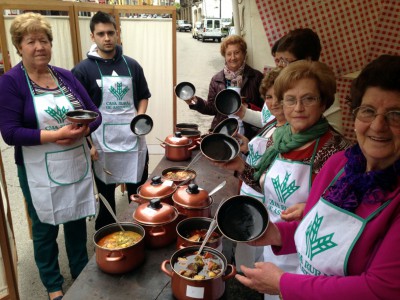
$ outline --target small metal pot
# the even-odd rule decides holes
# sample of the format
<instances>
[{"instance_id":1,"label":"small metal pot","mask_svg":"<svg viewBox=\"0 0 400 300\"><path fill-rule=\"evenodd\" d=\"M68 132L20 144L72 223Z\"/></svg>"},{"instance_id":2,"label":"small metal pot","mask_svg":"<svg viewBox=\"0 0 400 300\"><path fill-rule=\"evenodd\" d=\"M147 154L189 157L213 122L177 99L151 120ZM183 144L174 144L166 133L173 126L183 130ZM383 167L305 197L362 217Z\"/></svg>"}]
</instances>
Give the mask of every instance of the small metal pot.
<instances>
[{"instance_id":1,"label":"small metal pot","mask_svg":"<svg viewBox=\"0 0 400 300\"><path fill-rule=\"evenodd\" d=\"M189 240L190 235L193 231L200 230L208 230L212 221L212 218L198 217L190 217L192 218L187 218L179 222L176 228L177 234L178 234L176 248L181 249L185 247L194 246L201 246L202 241L195 241ZM223 236L220 232L217 227L213 232L220 237L217 238L215 237L205 244L206 246L222 251L222 240Z\"/></svg>"},{"instance_id":2,"label":"small metal pot","mask_svg":"<svg viewBox=\"0 0 400 300\"><path fill-rule=\"evenodd\" d=\"M151 200L155 198L160 199L163 203L173 204L172 199L172 194L176 191L177 187L173 181L168 180L164 180L159 176L154 176L138 188L138 194L131 194L130 200L139 204L147 203Z\"/></svg>"},{"instance_id":3,"label":"small metal pot","mask_svg":"<svg viewBox=\"0 0 400 300\"><path fill-rule=\"evenodd\" d=\"M186 180L188 178L182 179L173 179L169 178L167 174L170 172L176 173L177 172L185 170L191 178L189 182L189 183L194 181L197 175L196 171L190 168L186 168L185 166L174 166L176 167L171 167L163 170L162 173L162 178L165 180L171 180L177 185L178 185Z\"/></svg>"},{"instance_id":4,"label":"small metal pot","mask_svg":"<svg viewBox=\"0 0 400 300\"><path fill-rule=\"evenodd\" d=\"M191 184L187 185L184 185L178 188L172 196L173 204L177 209L179 213L183 215L183 217L211 217L211 207L213 202L213 198L208 195L208 192L203 189L199 188L197 184Z\"/></svg>"},{"instance_id":5,"label":"small metal pot","mask_svg":"<svg viewBox=\"0 0 400 300\"><path fill-rule=\"evenodd\" d=\"M199 126L198 124L192 123L177 123L175 126L175 131L179 131L187 129L196 130L198 130Z\"/></svg>"},{"instance_id":6,"label":"small metal pot","mask_svg":"<svg viewBox=\"0 0 400 300\"><path fill-rule=\"evenodd\" d=\"M196 148L197 142L194 146L192 140L182 135L181 132L175 132L175 135L170 135L166 138L164 142L160 144L165 150L165 155L168 160L175 161L184 161L190 159L192 154L192 150Z\"/></svg>"},{"instance_id":7,"label":"small metal pot","mask_svg":"<svg viewBox=\"0 0 400 300\"><path fill-rule=\"evenodd\" d=\"M212 300L221 298L225 290L225 281L235 276L236 272L236 268L230 264L228 265L225 256L215 249L208 247L204 247L203 251L207 251L220 258L223 262L222 271L219 275L211 279L197 280L187 278L181 275L173 268L179 257L194 253L194 252L199 250L200 246L194 246L188 247L176 251L172 256L170 260L163 261L161 265L161 269L167 276L171 277L171 286L173 295L178 299L182 300L203 299ZM229 266L232 270L226 275L224 275ZM171 266L172 270L167 270L167 263Z\"/></svg>"},{"instance_id":8,"label":"small metal pot","mask_svg":"<svg viewBox=\"0 0 400 300\"><path fill-rule=\"evenodd\" d=\"M123 228L128 231L133 231L141 235L142 239L137 243L129 247L120 249L112 250L100 247L97 243L104 237L107 235L121 230L118 225L114 223L105 226L101 228L94 234L93 239L95 246L96 262L99 268L106 273L115 274L122 274L130 271L142 264L145 258L145 229L140 225L132 223L121 223Z\"/></svg>"},{"instance_id":9,"label":"small metal pot","mask_svg":"<svg viewBox=\"0 0 400 300\"><path fill-rule=\"evenodd\" d=\"M163 203L158 199L154 199L149 202L139 205L133 214L133 220L143 227L146 233L145 238L145 243L148 248L160 248L168 245L175 241L177 237L176 228L179 214L175 207L165 203Z\"/></svg>"}]
</instances>

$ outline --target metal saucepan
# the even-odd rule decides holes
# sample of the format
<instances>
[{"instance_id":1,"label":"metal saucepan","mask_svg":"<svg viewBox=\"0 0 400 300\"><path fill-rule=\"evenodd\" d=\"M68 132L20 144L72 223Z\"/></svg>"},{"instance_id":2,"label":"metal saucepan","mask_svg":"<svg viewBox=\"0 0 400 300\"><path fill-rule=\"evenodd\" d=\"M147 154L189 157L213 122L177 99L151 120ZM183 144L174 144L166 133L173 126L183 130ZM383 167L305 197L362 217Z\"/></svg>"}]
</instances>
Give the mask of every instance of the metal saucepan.
<instances>
[{"instance_id":1,"label":"metal saucepan","mask_svg":"<svg viewBox=\"0 0 400 300\"><path fill-rule=\"evenodd\" d=\"M177 97L183 100L188 100L194 96L196 90L193 84L189 82L182 82L177 85L176 86L174 90Z\"/></svg>"},{"instance_id":2,"label":"metal saucepan","mask_svg":"<svg viewBox=\"0 0 400 300\"><path fill-rule=\"evenodd\" d=\"M72 111L67 111L66 116L67 120L73 123L81 124L85 125L95 121L98 116L98 113L93 111L85 110L76 110Z\"/></svg>"},{"instance_id":3,"label":"metal saucepan","mask_svg":"<svg viewBox=\"0 0 400 300\"><path fill-rule=\"evenodd\" d=\"M235 90L231 89L227 89L220 91L217 95L214 103L218 112L222 114L227 115L233 114L240 110L241 102L241 98L239 94Z\"/></svg>"},{"instance_id":4,"label":"metal saucepan","mask_svg":"<svg viewBox=\"0 0 400 300\"><path fill-rule=\"evenodd\" d=\"M200 144L200 149L204 156L213 161L218 162L227 162L235 158L240 152L240 148L239 144L236 139L232 137L225 134L219 133L214 133L209 135L208 135L203 138Z\"/></svg>"},{"instance_id":5,"label":"metal saucepan","mask_svg":"<svg viewBox=\"0 0 400 300\"><path fill-rule=\"evenodd\" d=\"M153 121L151 117L149 115L145 114L141 114L136 116L132 119L130 126L132 132L136 135L140 136L148 134L152 129L153 127Z\"/></svg>"},{"instance_id":6,"label":"metal saucepan","mask_svg":"<svg viewBox=\"0 0 400 300\"><path fill-rule=\"evenodd\" d=\"M213 133L220 133L225 134L231 136L233 136L238 132L239 124L238 120L235 118L228 118L222 121L214 128Z\"/></svg>"}]
</instances>

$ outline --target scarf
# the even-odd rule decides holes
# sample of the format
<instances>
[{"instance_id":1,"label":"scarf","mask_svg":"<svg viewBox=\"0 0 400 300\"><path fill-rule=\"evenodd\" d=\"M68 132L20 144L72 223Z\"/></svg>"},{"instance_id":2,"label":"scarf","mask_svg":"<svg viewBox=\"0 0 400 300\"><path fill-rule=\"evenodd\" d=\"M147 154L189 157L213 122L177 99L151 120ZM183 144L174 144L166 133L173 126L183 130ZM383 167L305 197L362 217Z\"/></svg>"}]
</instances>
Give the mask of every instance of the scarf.
<instances>
[{"instance_id":1,"label":"scarf","mask_svg":"<svg viewBox=\"0 0 400 300\"><path fill-rule=\"evenodd\" d=\"M273 161L278 154L282 153L286 153L290 151L298 148L313 140L315 140L325 134L329 129L329 125L325 118L321 118L319 121L310 128L305 131L294 134L291 131L290 124L286 124L276 129L272 137L273 143L266 151L263 155L260 161L256 167L256 171L254 175L254 180L259 180L260 177Z\"/></svg>"},{"instance_id":2,"label":"scarf","mask_svg":"<svg viewBox=\"0 0 400 300\"><path fill-rule=\"evenodd\" d=\"M244 69L246 64L247 63L243 62L242 66L236 71L235 72L228 69L226 62L223 70L226 80L230 81L230 86L235 87L242 87L243 75Z\"/></svg>"},{"instance_id":3,"label":"scarf","mask_svg":"<svg viewBox=\"0 0 400 300\"><path fill-rule=\"evenodd\" d=\"M340 178L331 186L325 191L323 197L328 201L337 206L353 213L360 203L382 203L387 200L387 194L396 189L398 178L400 174L400 160L397 160L394 164L383 170L365 172L367 162L359 146L360 145L356 145L346 150L345 155L348 160L344 168L345 175Z\"/></svg>"}]
</instances>

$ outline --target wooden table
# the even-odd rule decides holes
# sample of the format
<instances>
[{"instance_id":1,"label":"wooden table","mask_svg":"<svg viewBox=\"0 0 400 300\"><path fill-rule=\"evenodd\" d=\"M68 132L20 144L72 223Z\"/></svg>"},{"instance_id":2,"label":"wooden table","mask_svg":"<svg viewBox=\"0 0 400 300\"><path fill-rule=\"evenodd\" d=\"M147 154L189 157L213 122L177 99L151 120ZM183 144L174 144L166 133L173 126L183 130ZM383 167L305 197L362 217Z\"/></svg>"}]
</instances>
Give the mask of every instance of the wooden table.
<instances>
[{"instance_id":1,"label":"wooden table","mask_svg":"<svg viewBox=\"0 0 400 300\"><path fill-rule=\"evenodd\" d=\"M173 299L172 291L170 285L170 277L163 273L160 268L162 261L169 259L176 250L174 244L164 248L152 250L146 248L146 259L143 265L129 273L121 275L112 275L102 272L96 265L95 254L70 288L63 299L67 300L84 299L139 299L143 300L154 299ZM202 157L193 165L193 169L197 172L197 177L195 181L200 188L210 191L220 183L226 179L227 185L213 196L214 202L212 209L213 216L219 204L222 200L238 194L238 179L233 176L231 172L213 166L208 159ZM169 167L186 165L190 162L175 162L169 161L163 158L150 176L161 175L162 171ZM130 203L131 210L127 210L121 221L131 222L134 209L136 209L137 203ZM224 238L223 247L223 251L228 260L232 252L232 243ZM235 279L231 279L227 281L239 283ZM234 299L230 296L224 296L225 299ZM194 151L192 156L194 157L198 151ZM235 299L249 299L240 297Z\"/></svg>"}]
</instances>

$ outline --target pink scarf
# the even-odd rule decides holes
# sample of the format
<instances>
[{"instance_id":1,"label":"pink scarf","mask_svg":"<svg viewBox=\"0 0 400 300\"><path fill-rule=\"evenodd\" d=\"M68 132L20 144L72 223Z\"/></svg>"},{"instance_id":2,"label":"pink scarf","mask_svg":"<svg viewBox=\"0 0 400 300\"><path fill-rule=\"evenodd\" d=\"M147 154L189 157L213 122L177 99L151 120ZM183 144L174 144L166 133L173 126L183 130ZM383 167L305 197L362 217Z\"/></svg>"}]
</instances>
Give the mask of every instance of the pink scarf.
<instances>
[{"instance_id":1,"label":"pink scarf","mask_svg":"<svg viewBox=\"0 0 400 300\"><path fill-rule=\"evenodd\" d=\"M243 62L242 66L235 72L232 71L228 69L227 65L225 63L224 70L224 75L227 80L230 80L230 86L237 87L242 87L243 76L243 72L245 67L245 62Z\"/></svg>"}]
</instances>

